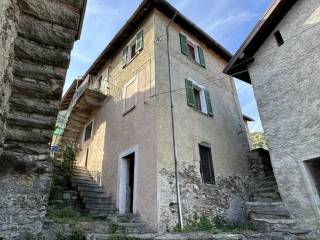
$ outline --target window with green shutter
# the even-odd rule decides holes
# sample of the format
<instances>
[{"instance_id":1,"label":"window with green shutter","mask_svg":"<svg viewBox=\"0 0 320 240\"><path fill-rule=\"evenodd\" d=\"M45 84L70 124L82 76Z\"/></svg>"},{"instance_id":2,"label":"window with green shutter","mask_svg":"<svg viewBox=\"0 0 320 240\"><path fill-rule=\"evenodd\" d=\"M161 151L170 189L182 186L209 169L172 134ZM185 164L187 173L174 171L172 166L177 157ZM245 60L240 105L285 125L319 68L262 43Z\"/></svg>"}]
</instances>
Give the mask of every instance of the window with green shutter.
<instances>
[{"instance_id":1,"label":"window with green shutter","mask_svg":"<svg viewBox=\"0 0 320 240\"><path fill-rule=\"evenodd\" d=\"M187 79L185 81L186 88L187 104L190 106L194 107L195 105L194 93L193 89L193 85L192 81L191 81Z\"/></svg>"},{"instance_id":2,"label":"window with green shutter","mask_svg":"<svg viewBox=\"0 0 320 240\"><path fill-rule=\"evenodd\" d=\"M135 45L136 51L140 51L143 47L143 30L140 30L136 35L136 47Z\"/></svg>"},{"instance_id":3,"label":"window with green shutter","mask_svg":"<svg viewBox=\"0 0 320 240\"><path fill-rule=\"evenodd\" d=\"M180 33L179 35L180 37L180 41L181 53L187 56L188 56L188 51L187 38L186 36Z\"/></svg>"},{"instance_id":4,"label":"window with green shutter","mask_svg":"<svg viewBox=\"0 0 320 240\"><path fill-rule=\"evenodd\" d=\"M192 80L188 79L185 80L186 92L187 104L192 107L196 110L205 114L208 114L209 116L213 116L213 110L209 92L205 88L205 87Z\"/></svg>"},{"instance_id":5,"label":"window with green shutter","mask_svg":"<svg viewBox=\"0 0 320 240\"><path fill-rule=\"evenodd\" d=\"M199 61L201 62L199 62L201 66L206 67L205 63L205 59L203 49L202 48L198 46Z\"/></svg>"}]
</instances>

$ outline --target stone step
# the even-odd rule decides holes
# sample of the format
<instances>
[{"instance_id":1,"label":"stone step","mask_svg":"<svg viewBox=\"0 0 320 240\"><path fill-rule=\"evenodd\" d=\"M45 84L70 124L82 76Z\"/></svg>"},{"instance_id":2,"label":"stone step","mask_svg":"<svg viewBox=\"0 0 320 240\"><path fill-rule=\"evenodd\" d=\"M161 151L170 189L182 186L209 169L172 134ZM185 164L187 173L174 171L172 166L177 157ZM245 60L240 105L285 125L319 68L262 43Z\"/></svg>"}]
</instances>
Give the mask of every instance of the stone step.
<instances>
[{"instance_id":1,"label":"stone step","mask_svg":"<svg viewBox=\"0 0 320 240\"><path fill-rule=\"evenodd\" d=\"M100 210L98 209L107 210L116 210L116 208L114 204L112 203L85 203L85 208L89 210Z\"/></svg>"},{"instance_id":2,"label":"stone step","mask_svg":"<svg viewBox=\"0 0 320 240\"><path fill-rule=\"evenodd\" d=\"M105 218L109 216L111 214L116 214L117 212L117 210L115 209L106 210L98 209L88 209L89 212L93 217L98 218Z\"/></svg>"},{"instance_id":3,"label":"stone step","mask_svg":"<svg viewBox=\"0 0 320 240\"><path fill-rule=\"evenodd\" d=\"M125 233L129 234L133 233L137 234L146 233L145 226L143 223L117 223L116 226L117 226L117 230L116 233Z\"/></svg>"},{"instance_id":4,"label":"stone step","mask_svg":"<svg viewBox=\"0 0 320 240\"><path fill-rule=\"evenodd\" d=\"M289 212L285 206L282 202L247 202L246 205L247 212L250 217L262 217L268 219L276 218L277 219L282 218L286 219L290 218Z\"/></svg>"},{"instance_id":5,"label":"stone step","mask_svg":"<svg viewBox=\"0 0 320 240\"><path fill-rule=\"evenodd\" d=\"M112 203L112 201L111 197L83 197L82 200L84 203L96 204L96 203L98 204L103 203L105 204Z\"/></svg>"},{"instance_id":6,"label":"stone step","mask_svg":"<svg viewBox=\"0 0 320 240\"><path fill-rule=\"evenodd\" d=\"M253 200L257 202L278 202L280 200L281 202L281 198L279 194L279 193L274 192L272 193L262 193L254 194L253 196Z\"/></svg>"},{"instance_id":7,"label":"stone step","mask_svg":"<svg viewBox=\"0 0 320 240\"><path fill-rule=\"evenodd\" d=\"M253 220L252 221L255 226L257 230L265 232L286 232L290 233L291 229L293 229L296 223L294 220L290 219L272 219L255 217L251 219Z\"/></svg>"},{"instance_id":8,"label":"stone step","mask_svg":"<svg viewBox=\"0 0 320 240\"><path fill-rule=\"evenodd\" d=\"M72 183L82 185L80 184L88 185L92 184L90 185L95 185L99 186L92 178L92 181L81 179L74 179L73 178Z\"/></svg>"},{"instance_id":9,"label":"stone step","mask_svg":"<svg viewBox=\"0 0 320 240\"><path fill-rule=\"evenodd\" d=\"M253 193L265 193L274 192L278 192L278 188L277 185L273 185L275 186L261 187L257 188Z\"/></svg>"},{"instance_id":10,"label":"stone step","mask_svg":"<svg viewBox=\"0 0 320 240\"><path fill-rule=\"evenodd\" d=\"M99 234L93 233L95 234L88 234L86 237L91 240L107 240L122 239L141 240L153 240L155 239L155 235L153 234L128 234L130 235L124 234Z\"/></svg>"},{"instance_id":11,"label":"stone step","mask_svg":"<svg viewBox=\"0 0 320 240\"><path fill-rule=\"evenodd\" d=\"M78 191L82 191L97 192L105 192L103 188L99 186L78 186L77 189Z\"/></svg>"},{"instance_id":12,"label":"stone step","mask_svg":"<svg viewBox=\"0 0 320 240\"><path fill-rule=\"evenodd\" d=\"M275 179L268 179L270 180L265 180L261 182L258 182L257 184L258 188L267 187L272 187L277 186L277 183Z\"/></svg>"},{"instance_id":13,"label":"stone step","mask_svg":"<svg viewBox=\"0 0 320 240\"><path fill-rule=\"evenodd\" d=\"M131 214L126 214L124 215L118 215L116 219L117 222L122 223L120 222L135 223L141 223L140 219L137 215Z\"/></svg>"},{"instance_id":14,"label":"stone step","mask_svg":"<svg viewBox=\"0 0 320 240\"><path fill-rule=\"evenodd\" d=\"M72 186L75 187L81 186L94 187L99 187L99 185L95 182L83 182L75 181L77 182L72 182Z\"/></svg>"},{"instance_id":15,"label":"stone step","mask_svg":"<svg viewBox=\"0 0 320 240\"><path fill-rule=\"evenodd\" d=\"M72 182L73 180L75 181L79 181L77 180L83 181L81 180L92 182L90 181L94 181L94 179L89 175L75 175L72 177Z\"/></svg>"},{"instance_id":16,"label":"stone step","mask_svg":"<svg viewBox=\"0 0 320 240\"><path fill-rule=\"evenodd\" d=\"M87 197L96 198L110 198L111 196L111 195L104 192L104 193L91 192L85 191L80 191L79 194L81 198Z\"/></svg>"}]
</instances>

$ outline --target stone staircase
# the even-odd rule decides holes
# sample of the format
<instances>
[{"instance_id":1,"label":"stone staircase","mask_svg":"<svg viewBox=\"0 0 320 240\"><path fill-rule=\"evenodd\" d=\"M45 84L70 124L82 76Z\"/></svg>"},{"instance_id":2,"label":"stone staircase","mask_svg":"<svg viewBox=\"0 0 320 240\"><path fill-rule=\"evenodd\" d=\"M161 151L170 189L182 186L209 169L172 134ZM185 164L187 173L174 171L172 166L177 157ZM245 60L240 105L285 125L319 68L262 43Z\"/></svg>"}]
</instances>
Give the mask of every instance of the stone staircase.
<instances>
[{"instance_id":1,"label":"stone staircase","mask_svg":"<svg viewBox=\"0 0 320 240\"><path fill-rule=\"evenodd\" d=\"M131 214L119 215L116 207L112 200L111 194L107 192L100 186L96 182L89 173L89 171L82 167L76 166L74 169L74 175L72 179L72 185L77 191L85 210L93 216L97 220L94 225L94 227L91 226L86 232L90 235L90 239L101 239L111 234L141 234L150 232L145 224L140 219L137 215ZM84 231L86 228L84 225L83 227Z\"/></svg>"},{"instance_id":2,"label":"stone staircase","mask_svg":"<svg viewBox=\"0 0 320 240\"><path fill-rule=\"evenodd\" d=\"M268 232L287 232L295 226L295 221L290 218L290 215L286 207L282 201L280 195L278 191L277 184L274 176L271 176L256 180L256 186L251 194L251 201L246 203L246 207L248 215L253 223L259 231Z\"/></svg>"}]
</instances>

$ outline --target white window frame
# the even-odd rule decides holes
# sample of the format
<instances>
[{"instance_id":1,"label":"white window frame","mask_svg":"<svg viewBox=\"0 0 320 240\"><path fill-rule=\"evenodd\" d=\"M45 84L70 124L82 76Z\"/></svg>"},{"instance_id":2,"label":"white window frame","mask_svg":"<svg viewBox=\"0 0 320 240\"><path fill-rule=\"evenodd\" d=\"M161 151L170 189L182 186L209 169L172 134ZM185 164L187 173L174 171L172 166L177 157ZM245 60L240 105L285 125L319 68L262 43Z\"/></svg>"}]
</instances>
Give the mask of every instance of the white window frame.
<instances>
[{"instance_id":1,"label":"white window frame","mask_svg":"<svg viewBox=\"0 0 320 240\"><path fill-rule=\"evenodd\" d=\"M134 77L128 82L124 85L123 90L123 97L122 95L123 103L123 115L124 115L132 110L136 107L138 100L138 77L136 76ZM135 100L134 104L131 108L127 109L126 108L126 99L127 91L127 87L134 82L135 81L136 81L135 92Z\"/></svg>"},{"instance_id":2,"label":"white window frame","mask_svg":"<svg viewBox=\"0 0 320 240\"><path fill-rule=\"evenodd\" d=\"M193 83L193 87L195 87L198 91L199 89L200 94L201 108L201 112L205 114L208 114L206 99L205 95L205 91L203 90L207 89L202 85L196 81L190 78L187 79Z\"/></svg>"},{"instance_id":3,"label":"white window frame","mask_svg":"<svg viewBox=\"0 0 320 240\"><path fill-rule=\"evenodd\" d=\"M94 119L90 121L84 126L83 135L82 143L83 141L83 143L87 142L92 138L94 127ZM86 141L85 138L86 128L91 124L92 122L92 127L90 135L90 139L89 137Z\"/></svg>"},{"instance_id":4,"label":"white window frame","mask_svg":"<svg viewBox=\"0 0 320 240\"><path fill-rule=\"evenodd\" d=\"M187 46L188 44L190 45L194 48L195 58L195 62L199 64L200 64L200 61L198 48L199 44L198 44L185 33L183 32L180 33L183 34L185 37L186 35L187 41Z\"/></svg>"}]
</instances>

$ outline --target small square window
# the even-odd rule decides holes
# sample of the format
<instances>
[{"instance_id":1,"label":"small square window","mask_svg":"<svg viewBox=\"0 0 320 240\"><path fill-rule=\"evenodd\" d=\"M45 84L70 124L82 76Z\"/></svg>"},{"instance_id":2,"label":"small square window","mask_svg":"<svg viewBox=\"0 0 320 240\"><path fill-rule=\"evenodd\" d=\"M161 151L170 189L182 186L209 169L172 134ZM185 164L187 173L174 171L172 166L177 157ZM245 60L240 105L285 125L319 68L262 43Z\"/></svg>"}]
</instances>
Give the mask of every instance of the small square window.
<instances>
[{"instance_id":1,"label":"small square window","mask_svg":"<svg viewBox=\"0 0 320 240\"><path fill-rule=\"evenodd\" d=\"M84 136L84 142L85 142L91 138L92 134L93 122L91 122L86 126Z\"/></svg>"},{"instance_id":2,"label":"small square window","mask_svg":"<svg viewBox=\"0 0 320 240\"><path fill-rule=\"evenodd\" d=\"M284 41L282 36L279 30L275 32L274 35L277 42L278 46L280 46L284 44Z\"/></svg>"}]
</instances>

